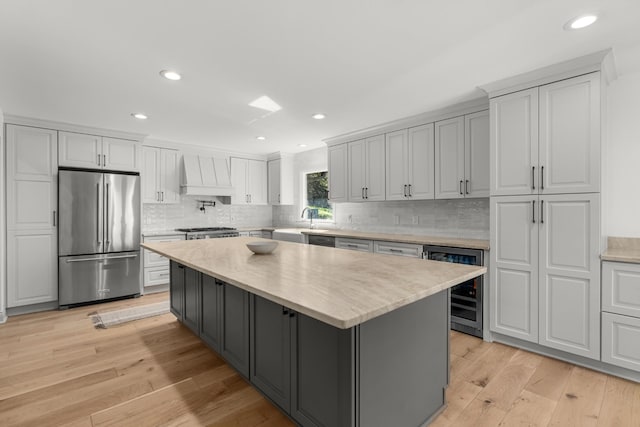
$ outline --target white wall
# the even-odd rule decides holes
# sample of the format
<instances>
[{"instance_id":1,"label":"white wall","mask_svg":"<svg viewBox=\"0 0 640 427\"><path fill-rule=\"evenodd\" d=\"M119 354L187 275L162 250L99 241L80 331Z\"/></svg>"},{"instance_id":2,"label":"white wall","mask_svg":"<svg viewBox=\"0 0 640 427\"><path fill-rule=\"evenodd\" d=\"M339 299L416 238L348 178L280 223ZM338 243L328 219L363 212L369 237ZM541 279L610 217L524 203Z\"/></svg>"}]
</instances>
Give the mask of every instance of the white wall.
<instances>
[{"instance_id":1,"label":"white wall","mask_svg":"<svg viewBox=\"0 0 640 427\"><path fill-rule=\"evenodd\" d=\"M610 236L631 237L640 237L640 72L622 75L608 87L608 128L604 148L605 153L603 169L604 173L603 180L603 233Z\"/></svg>"}]
</instances>

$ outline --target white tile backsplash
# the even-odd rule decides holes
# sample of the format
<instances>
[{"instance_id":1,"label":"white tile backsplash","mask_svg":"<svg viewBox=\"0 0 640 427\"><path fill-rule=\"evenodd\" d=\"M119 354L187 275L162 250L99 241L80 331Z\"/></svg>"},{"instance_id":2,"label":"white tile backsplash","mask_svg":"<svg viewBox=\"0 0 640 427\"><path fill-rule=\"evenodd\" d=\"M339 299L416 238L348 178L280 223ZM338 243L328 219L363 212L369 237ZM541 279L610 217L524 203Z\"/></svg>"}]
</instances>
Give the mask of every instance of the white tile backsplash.
<instances>
[{"instance_id":1,"label":"white tile backsplash","mask_svg":"<svg viewBox=\"0 0 640 427\"><path fill-rule=\"evenodd\" d=\"M268 205L225 205L217 201L215 207L206 207L205 212L200 211L201 204L197 202L197 198L183 195L179 204L144 204L142 211L142 233L169 230L185 227L201 227L216 226L239 227L270 227L272 223L272 207Z\"/></svg>"},{"instance_id":2,"label":"white tile backsplash","mask_svg":"<svg viewBox=\"0 0 640 427\"><path fill-rule=\"evenodd\" d=\"M409 201L396 201L334 204L334 215L335 223L319 223L317 228L332 228L387 233L456 237L482 239L489 240L489 198L484 198L472 199ZM300 217L300 208L293 206L274 206L273 211L273 226L278 227L295 227L306 226L307 222L303 222Z\"/></svg>"}]
</instances>

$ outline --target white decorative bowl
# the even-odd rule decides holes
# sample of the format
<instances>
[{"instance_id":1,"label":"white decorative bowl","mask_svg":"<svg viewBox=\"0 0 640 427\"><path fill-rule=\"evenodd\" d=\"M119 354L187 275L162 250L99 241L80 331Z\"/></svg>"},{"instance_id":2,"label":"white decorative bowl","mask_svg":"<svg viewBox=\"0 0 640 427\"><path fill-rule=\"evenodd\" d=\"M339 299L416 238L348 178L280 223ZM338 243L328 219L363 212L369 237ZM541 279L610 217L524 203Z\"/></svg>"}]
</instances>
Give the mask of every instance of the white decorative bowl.
<instances>
[{"instance_id":1,"label":"white decorative bowl","mask_svg":"<svg viewBox=\"0 0 640 427\"><path fill-rule=\"evenodd\" d=\"M278 241L257 241L251 242L246 244L249 249L256 254L268 254L272 252L278 245Z\"/></svg>"}]
</instances>

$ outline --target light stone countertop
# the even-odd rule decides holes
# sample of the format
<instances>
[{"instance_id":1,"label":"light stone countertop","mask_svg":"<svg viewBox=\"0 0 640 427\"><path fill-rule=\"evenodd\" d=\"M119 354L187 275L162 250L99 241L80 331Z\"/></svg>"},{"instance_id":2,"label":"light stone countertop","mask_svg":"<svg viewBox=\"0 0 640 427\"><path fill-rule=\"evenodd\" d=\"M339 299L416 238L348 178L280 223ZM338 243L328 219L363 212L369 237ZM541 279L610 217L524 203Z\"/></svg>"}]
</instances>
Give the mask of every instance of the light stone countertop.
<instances>
[{"instance_id":1,"label":"light stone countertop","mask_svg":"<svg viewBox=\"0 0 640 427\"><path fill-rule=\"evenodd\" d=\"M601 256L602 261L611 261L632 263L636 263L640 264L640 238L632 238L608 237L608 248Z\"/></svg>"},{"instance_id":2,"label":"light stone countertop","mask_svg":"<svg viewBox=\"0 0 640 427\"><path fill-rule=\"evenodd\" d=\"M154 231L146 231L142 233L142 236L145 237L168 236L183 235L183 237L186 233L185 232L181 232L174 230L158 230Z\"/></svg>"},{"instance_id":3,"label":"light stone countertop","mask_svg":"<svg viewBox=\"0 0 640 427\"><path fill-rule=\"evenodd\" d=\"M310 234L340 237L366 239L369 240L388 241L428 245L447 246L460 248L489 250L489 240L457 238L453 237L431 236L381 233L376 233L350 230L312 229L300 229L303 234Z\"/></svg>"},{"instance_id":4,"label":"light stone countertop","mask_svg":"<svg viewBox=\"0 0 640 427\"><path fill-rule=\"evenodd\" d=\"M486 267L473 266L353 251L287 242L281 242L271 255L255 255L246 247L246 243L262 239L246 237L153 243L144 243L142 246L189 267L336 327L346 329L486 273Z\"/></svg>"}]
</instances>

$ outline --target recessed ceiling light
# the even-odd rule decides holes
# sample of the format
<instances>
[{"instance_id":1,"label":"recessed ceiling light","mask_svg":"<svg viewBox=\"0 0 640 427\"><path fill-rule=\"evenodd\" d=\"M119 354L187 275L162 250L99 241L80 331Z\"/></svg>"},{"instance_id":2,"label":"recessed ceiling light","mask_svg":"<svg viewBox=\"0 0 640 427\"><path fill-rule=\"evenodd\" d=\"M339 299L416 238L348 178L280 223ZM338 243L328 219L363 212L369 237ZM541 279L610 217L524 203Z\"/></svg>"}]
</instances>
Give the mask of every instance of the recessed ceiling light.
<instances>
[{"instance_id":1,"label":"recessed ceiling light","mask_svg":"<svg viewBox=\"0 0 640 427\"><path fill-rule=\"evenodd\" d=\"M266 137L262 136L257 136L256 139L260 141L265 141L266 139Z\"/></svg>"},{"instance_id":2,"label":"recessed ceiling light","mask_svg":"<svg viewBox=\"0 0 640 427\"><path fill-rule=\"evenodd\" d=\"M283 108L270 98L268 96L264 95L249 103L250 106L271 112L277 112Z\"/></svg>"},{"instance_id":3,"label":"recessed ceiling light","mask_svg":"<svg viewBox=\"0 0 640 427\"><path fill-rule=\"evenodd\" d=\"M298 144L298 147L307 147L307 144Z\"/></svg>"},{"instance_id":4,"label":"recessed ceiling light","mask_svg":"<svg viewBox=\"0 0 640 427\"><path fill-rule=\"evenodd\" d=\"M589 15L583 15L576 18L572 19L565 24L564 27L565 30L571 30L584 28L591 25L599 18L595 15L591 14Z\"/></svg>"},{"instance_id":5,"label":"recessed ceiling light","mask_svg":"<svg viewBox=\"0 0 640 427\"><path fill-rule=\"evenodd\" d=\"M143 113L131 113L131 117L132 116L137 119L141 120L145 120L148 119L148 116Z\"/></svg>"},{"instance_id":6,"label":"recessed ceiling light","mask_svg":"<svg viewBox=\"0 0 640 427\"><path fill-rule=\"evenodd\" d=\"M313 115L312 118L317 120L321 120L327 117L326 116L326 115L322 113L317 113Z\"/></svg>"},{"instance_id":7,"label":"recessed ceiling light","mask_svg":"<svg viewBox=\"0 0 640 427\"><path fill-rule=\"evenodd\" d=\"M168 70L161 70L160 75L167 79L171 80L176 81L181 79L181 75L178 73L174 71Z\"/></svg>"}]
</instances>

